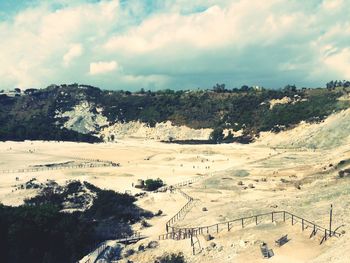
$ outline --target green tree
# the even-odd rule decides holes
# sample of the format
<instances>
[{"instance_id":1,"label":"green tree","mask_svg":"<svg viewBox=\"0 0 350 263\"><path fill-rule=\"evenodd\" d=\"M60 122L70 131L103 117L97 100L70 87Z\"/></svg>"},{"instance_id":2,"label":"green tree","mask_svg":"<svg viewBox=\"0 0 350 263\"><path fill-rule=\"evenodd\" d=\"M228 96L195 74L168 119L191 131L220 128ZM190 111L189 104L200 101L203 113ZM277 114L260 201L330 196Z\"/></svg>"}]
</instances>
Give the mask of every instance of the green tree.
<instances>
[{"instance_id":1,"label":"green tree","mask_svg":"<svg viewBox=\"0 0 350 263\"><path fill-rule=\"evenodd\" d=\"M232 140L233 142L234 136L231 131L229 131L227 136L225 137L225 141L231 142Z\"/></svg>"},{"instance_id":2,"label":"green tree","mask_svg":"<svg viewBox=\"0 0 350 263\"><path fill-rule=\"evenodd\" d=\"M156 190L164 185L163 181L159 178L155 180L153 179L147 179L145 182L145 189L148 191L152 191Z\"/></svg>"},{"instance_id":3,"label":"green tree","mask_svg":"<svg viewBox=\"0 0 350 263\"><path fill-rule=\"evenodd\" d=\"M165 254L162 256L157 258L154 262L157 263L185 263L186 261L184 256L181 252L177 254L173 253L169 254Z\"/></svg>"},{"instance_id":4,"label":"green tree","mask_svg":"<svg viewBox=\"0 0 350 263\"><path fill-rule=\"evenodd\" d=\"M210 136L210 140L216 143L221 143L223 141L224 137L223 129L221 127L217 127L211 132Z\"/></svg>"}]
</instances>

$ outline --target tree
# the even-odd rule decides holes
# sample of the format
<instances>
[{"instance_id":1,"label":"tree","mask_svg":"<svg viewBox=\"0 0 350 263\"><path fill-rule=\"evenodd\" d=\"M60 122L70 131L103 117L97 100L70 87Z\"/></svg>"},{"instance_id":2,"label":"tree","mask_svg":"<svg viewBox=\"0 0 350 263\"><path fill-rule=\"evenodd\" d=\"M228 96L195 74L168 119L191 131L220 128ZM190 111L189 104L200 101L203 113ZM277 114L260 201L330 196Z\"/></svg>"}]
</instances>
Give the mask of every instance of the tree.
<instances>
[{"instance_id":1,"label":"tree","mask_svg":"<svg viewBox=\"0 0 350 263\"><path fill-rule=\"evenodd\" d=\"M223 129L221 127L217 127L211 132L210 136L210 140L216 143L219 143L223 141L224 137Z\"/></svg>"},{"instance_id":2,"label":"tree","mask_svg":"<svg viewBox=\"0 0 350 263\"><path fill-rule=\"evenodd\" d=\"M218 84L218 83L213 87L213 91L218 93L222 93L226 91L225 84Z\"/></svg>"},{"instance_id":3,"label":"tree","mask_svg":"<svg viewBox=\"0 0 350 263\"><path fill-rule=\"evenodd\" d=\"M152 191L156 190L164 185L163 181L159 178L155 180L153 179L147 179L145 182L145 189L148 191Z\"/></svg>"},{"instance_id":4,"label":"tree","mask_svg":"<svg viewBox=\"0 0 350 263\"><path fill-rule=\"evenodd\" d=\"M245 85L244 85L242 86L241 86L240 90L242 91L246 91L245 92L249 90L249 86Z\"/></svg>"},{"instance_id":5,"label":"tree","mask_svg":"<svg viewBox=\"0 0 350 263\"><path fill-rule=\"evenodd\" d=\"M284 91L289 92L296 92L297 91L297 87L294 85L288 85L290 84L286 85L283 89Z\"/></svg>"},{"instance_id":6,"label":"tree","mask_svg":"<svg viewBox=\"0 0 350 263\"><path fill-rule=\"evenodd\" d=\"M225 137L225 141L232 142L234 138L234 136L231 131L231 130L227 133L229 134Z\"/></svg>"}]
</instances>

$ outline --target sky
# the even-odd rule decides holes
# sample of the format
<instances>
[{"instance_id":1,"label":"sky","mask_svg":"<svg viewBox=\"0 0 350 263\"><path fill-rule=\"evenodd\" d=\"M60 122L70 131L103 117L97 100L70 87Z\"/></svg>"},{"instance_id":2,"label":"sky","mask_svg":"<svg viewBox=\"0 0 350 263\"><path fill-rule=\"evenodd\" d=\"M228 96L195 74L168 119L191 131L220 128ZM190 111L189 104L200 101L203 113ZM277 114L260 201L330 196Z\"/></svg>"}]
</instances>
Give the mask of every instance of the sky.
<instances>
[{"instance_id":1,"label":"sky","mask_svg":"<svg viewBox=\"0 0 350 263\"><path fill-rule=\"evenodd\" d=\"M323 87L327 81L350 79L350 0L142 0L51 0L0 0L0 89L27 88L43 88L51 84L76 83L93 85L105 89L141 90L210 88L217 83L225 83L228 88L239 87L243 85L258 85L267 88L280 88L292 83L300 87Z\"/></svg>"}]
</instances>

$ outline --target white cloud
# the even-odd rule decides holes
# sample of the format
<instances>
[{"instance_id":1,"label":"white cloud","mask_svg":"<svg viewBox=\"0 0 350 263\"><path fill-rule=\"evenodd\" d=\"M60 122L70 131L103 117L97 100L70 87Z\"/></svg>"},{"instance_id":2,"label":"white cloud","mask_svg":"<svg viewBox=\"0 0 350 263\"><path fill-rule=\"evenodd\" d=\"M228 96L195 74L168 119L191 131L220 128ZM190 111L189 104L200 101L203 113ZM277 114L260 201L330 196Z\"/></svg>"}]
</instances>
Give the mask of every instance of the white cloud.
<instances>
[{"instance_id":1,"label":"white cloud","mask_svg":"<svg viewBox=\"0 0 350 263\"><path fill-rule=\"evenodd\" d=\"M83 51L83 48L81 44L72 44L68 51L64 54L63 58L63 62L64 66L69 66L69 65L73 59L78 57L82 55Z\"/></svg>"},{"instance_id":2,"label":"white cloud","mask_svg":"<svg viewBox=\"0 0 350 263\"><path fill-rule=\"evenodd\" d=\"M333 10L335 9L339 9L343 4L343 0L324 0L322 4L323 8L327 11Z\"/></svg>"},{"instance_id":3,"label":"white cloud","mask_svg":"<svg viewBox=\"0 0 350 263\"><path fill-rule=\"evenodd\" d=\"M247 84L257 84L269 87L279 87L289 83L318 86L331 79L348 77L350 65L349 56L349 42L350 34L349 19L342 14L350 13L350 5L345 5L345 0L303 1L277 0L202 0L165 0L152 2L153 6L146 6L145 1L102 1L95 3L85 3L81 0L77 2L65 1L62 8L52 9L48 1L41 2L36 6L23 10L9 20L0 22L0 49L2 53L0 57L0 78L2 82L0 88L25 87L44 87L50 83L80 82L89 83L106 88L140 89L143 85L156 88L186 88L209 87L218 82L226 82L229 86ZM103 74L114 71L118 74Z\"/></svg>"},{"instance_id":4,"label":"white cloud","mask_svg":"<svg viewBox=\"0 0 350 263\"><path fill-rule=\"evenodd\" d=\"M339 72L340 72L344 79L350 79L350 48L345 48L340 51L332 54L324 58L324 63L330 67L328 68L330 68Z\"/></svg>"},{"instance_id":5,"label":"white cloud","mask_svg":"<svg viewBox=\"0 0 350 263\"><path fill-rule=\"evenodd\" d=\"M96 75L106 73L117 70L118 69L118 65L116 61L110 61L108 62L102 61L98 62L94 62L90 63L90 67L89 74L94 75Z\"/></svg>"},{"instance_id":6,"label":"white cloud","mask_svg":"<svg viewBox=\"0 0 350 263\"><path fill-rule=\"evenodd\" d=\"M10 20L4 22L0 22L0 36L2 39L0 46L2 53L0 57L0 77L2 80L1 88L10 88L17 86L24 88L29 87L43 87L52 83L74 82L83 79L84 73L81 69L86 69L84 58L80 57L74 72L67 67L70 63L72 59L76 59L83 54L83 49L77 44L70 43L86 43L88 50L95 48L99 36L107 34L118 19L119 1L103 1L103 2L92 4L83 4L70 6L57 10L51 10L49 6L45 3L38 6L23 10ZM95 55L90 53L93 59Z\"/></svg>"}]
</instances>

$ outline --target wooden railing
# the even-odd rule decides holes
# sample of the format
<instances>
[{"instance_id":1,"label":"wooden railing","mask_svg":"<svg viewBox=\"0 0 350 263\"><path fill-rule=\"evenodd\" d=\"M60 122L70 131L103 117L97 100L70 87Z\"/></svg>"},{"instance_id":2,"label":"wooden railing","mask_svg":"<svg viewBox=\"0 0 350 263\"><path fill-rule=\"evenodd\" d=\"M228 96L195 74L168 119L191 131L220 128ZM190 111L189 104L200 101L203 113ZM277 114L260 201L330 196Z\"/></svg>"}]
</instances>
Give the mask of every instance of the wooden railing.
<instances>
[{"instance_id":1,"label":"wooden railing","mask_svg":"<svg viewBox=\"0 0 350 263\"><path fill-rule=\"evenodd\" d=\"M181 227L177 227L169 226L169 232L160 236L159 235L159 239L184 239L189 238L192 236L196 236L201 234L218 233L223 230L230 231L235 224L238 224L242 229L249 224L254 223L258 225L261 220L267 217L271 219L271 222L274 222L278 220L277 216L280 215L280 219L282 219L284 223L288 219L290 219L293 226L294 225L300 222L303 231L307 228L312 227L312 236L316 234L319 230L323 233L323 238L322 242L328 238L328 237L335 236L339 237L341 234L335 231L331 231L313 222L294 214L287 211L271 211L273 212L264 213L245 217L239 218L232 220L211 225L204 226L188 227L185 228Z\"/></svg>"},{"instance_id":2,"label":"wooden railing","mask_svg":"<svg viewBox=\"0 0 350 263\"><path fill-rule=\"evenodd\" d=\"M144 236L138 231L136 232L135 232L131 235L124 237L115 240L116 243L127 243L125 244L135 242L142 239L146 238L148 236Z\"/></svg>"},{"instance_id":3,"label":"wooden railing","mask_svg":"<svg viewBox=\"0 0 350 263\"><path fill-rule=\"evenodd\" d=\"M181 218L185 214L190 210L193 203L194 203L195 199L177 188L177 191L183 195L187 199L187 203L171 218L166 222L166 233L159 236L159 240L170 239L174 239L176 240L190 238L202 234L217 233L223 229L230 231L235 223L240 225L243 229L247 224L254 222L258 226L259 221L266 217L270 218L272 222L277 221L277 217L281 214L280 218L285 222L290 218L292 225L299 223L301 224L302 231L311 226L312 230L310 237L315 236L320 230L322 233L322 239L320 243L321 245L329 237L335 236L337 237L341 236L341 233L328 229L317 224L311 221L299 216L284 210L280 211L275 211L244 217L239 218L232 220L211 225L204 226L186 227L174 227L173 224ZM183 183L179 183L177 187L187 185ZM200 178L196 179L199 180Z\"/></svg>"},{"instance_id":4,"label":"wooden railing","mask_svg":"<svg viewBox=\"0 0 350 263\"><path fill-rule=\"evenodd\" d=\"M45 166L28 168L20 169L14 169L0 170L0 174L13 173L22 173L31 172L48 171L52 170L73 169L85 168L106 167L118 167L119 165L120 164L109 161L105 161L98 159L74 158L84 161L90 162L92 163L87 163L72 165L62 165L58 164L54 166Z\"/></svg>"},{"instance_id":5,"label":"wooden railing","mask_svg":"<svg viewBox=\"0 0 350 263\"><path fill-rule=\"evenodd\" d=\"M169 189L176 189L187 201L185 205L172 217L166 222L166 232L168 233L171 226L180 219L186 214L190 211L194 204L197 199L195 199L190 196L181 190L179 187L189 185L203 178L204 176L205 175L201 175L201 176L185 181L166 187Z\"/></svg>"},{"instance_id":6,"label":"wooden railing","mask_svg":"<svg viewBox=\"0 0 350 263\"><path fill-rule=\"evenodd\" d=\"M84 257L84 259L79 261L79 263L94 263L97 258L104 252L107 247L107 241L105 241L95 246L94 250L93 248L90 253ZM131 235L119 238L120 239L113 240L113 242L120 243L129 243L135 241L141 240L141 239L145 238L145 236L141 236L140 232L136 231L138 232L133 232L133 234Z\"/></svg>"},{"instance_id":7,"label":"wooden railing","mask_svg":"<svg viewBox=\"0 0 350 263\"><path fill-rule=\"evenodd\" d=\"M107 246L105 241L95 247L86 257L87 258L79 261L77 262L81 263L94 263L94 262L101 253L105 250ZM95 255L93 258L92 255L95 254Z\"/></svg>"}]
</instances>

